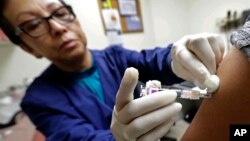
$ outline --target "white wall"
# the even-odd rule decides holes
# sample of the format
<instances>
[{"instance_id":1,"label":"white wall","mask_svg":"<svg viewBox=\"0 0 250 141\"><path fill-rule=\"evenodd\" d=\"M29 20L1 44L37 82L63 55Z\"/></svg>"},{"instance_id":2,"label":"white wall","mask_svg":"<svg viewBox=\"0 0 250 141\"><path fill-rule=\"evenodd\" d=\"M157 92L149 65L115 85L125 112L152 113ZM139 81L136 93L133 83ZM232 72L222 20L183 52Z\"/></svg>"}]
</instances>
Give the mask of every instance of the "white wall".
<instances>
[{"instance_id":1,"label":"white wall","mask_svg":"<svg viewBox=\"0 0 250 141\"><path fill-rule=\"evenodd\" d=\"M199 0L187 0L190 2L188 3L189 9L189 15L190 33L192 34L206 31L207 32L220 32L218 27L216 26L216 22L222 18L226 17L227 11L229 10L233 11L237 11L238 14L241 14L242 10L249 9L250 9L250 1L248 0Z\"/></svg>"},{"instance_id":2,"label":"white wall","mask_svg":"<svg viewBox=\"0 0 250 141\"><path fill-rule=\"evenodd\" d=\"M184 0L150 0L150 4L152 12L151 15L153 23L155 40L156 40L155 44L162 46L175 41L185 34L188 34L189 30L189 22L188 18L189 16L188 1Z\"/></svg>"},{"instance_id":3,"label":"white wall","mask_svg":"<svg viewBox=\"0 0 250 141\"><path fill-rule=\"evenodd\" d=\"M184 35L189 34L193 34L202 32L206 32L221 33L219 29L216 25L217 22L223 18L225 18L228 10L237 11L239 17L243 9L244 10L250 8L250 0L150 0L150 4L152 13L153 27L154 25L155 44L160 45L164 45L169 42L173 42L177 40Z\"/></svg>"},{"instance_id":4,"label":"white wall","mask_svg":"<svg viewBox=\"0 0 250 141\"><path fill-rule=\"evenodd\" d=\"M226 16L227 9L240 11L250 7L250 0L141 0L141 7L144 26L144 33L130 34L123 35L124 46L132 49L139 50L143 48L151 48L155 45L164 46L168 43L176 41L181 37L186 34L204 32L218 32L218 29L215 24L218 19ZM13 84L21 84L24 78L32 78L38 75L49 63L46 59L38 60L22 51L17 47L4 47L0 45L0 92L6 89ZM87 36L88 40L88 47L98 49L104 48L108 44L104 33L97 2L97 0L68 0L70 4L72 4Z\"/></svg>"}]
</instances>

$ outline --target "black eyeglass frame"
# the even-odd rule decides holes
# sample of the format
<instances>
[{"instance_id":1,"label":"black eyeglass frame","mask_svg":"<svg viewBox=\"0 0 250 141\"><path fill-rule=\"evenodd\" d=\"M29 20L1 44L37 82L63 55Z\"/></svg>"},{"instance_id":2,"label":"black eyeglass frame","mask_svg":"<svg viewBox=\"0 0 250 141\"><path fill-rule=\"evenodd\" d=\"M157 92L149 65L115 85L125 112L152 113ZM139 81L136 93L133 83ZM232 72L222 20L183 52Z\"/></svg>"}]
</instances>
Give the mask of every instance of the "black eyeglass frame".
<instances>
[{"instance_id":1,"label":"black eyeglass frame","mask_svg":"<svg viewBox=\"0 0 250 141\"><path fill-rule=\"evenodd\" d=\"M27 21L20 24L16 26L15 31L15 33L18 37L19 36L23 33L24 33L30 36L30 37L37 38L47 33L48 33L48 32L50 29L51 28L49 22L50 19L55 19L53 18L56 13L63 8L66 8L69 12L70 16L72 16L72 19L67 20L69 21L65 20L64 22L71 23L69 22L75 21L73 20L77 17L76 16L71 6L69 5L65 5L57 9L53 12L52 12L50 16L45 17L41 17L30 20ZM48 31L43 33L40 35L34 36L32 35L23 28L24 25L32 21L36 20L40 19L41 19L46 21L48 29L47 29ZM56 20L55 20L55 21L59 22Z\"/></svg>"}]
</instances>

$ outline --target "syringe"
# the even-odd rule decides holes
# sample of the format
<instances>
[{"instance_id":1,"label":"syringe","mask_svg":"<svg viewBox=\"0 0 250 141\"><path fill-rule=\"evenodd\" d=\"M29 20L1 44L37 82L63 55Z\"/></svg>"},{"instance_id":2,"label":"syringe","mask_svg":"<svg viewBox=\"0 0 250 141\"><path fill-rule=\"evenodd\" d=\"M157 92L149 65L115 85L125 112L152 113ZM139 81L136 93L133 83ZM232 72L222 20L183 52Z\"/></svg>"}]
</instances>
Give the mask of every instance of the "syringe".
<instances>
[{"instance_id":1,"label":"syringe","mask_svg":"<svg viewBox=\"0 0 250 141\"><path fill-rule=\"evenodd\" d=\"M209 93L205 90L191 90L193 89L189 90L182 90L172 89L177 93L177 97L185 99L198 100L202 98L211 98L211 93ZM171 90L170 88L169 90Z\"/></svg>"},{"instance_id":2,"label":"syringe","mask_svg":"<svg viewBox=\"0 0 250 141\"><path fill-rule=\"evenodd\" d=\"M177 98L187 99L194 100L198 100L202 98L211 98L211 93L207 92L207 89L201 89L197 87L192 88L188 89L180 89L172 88L174 89L168 88L161 88L161 84L158 82L154 80L155 81L148 81L146 87L141 86L141 91L140 96L144 96L152 94L159 91L169 90L173 90L174 91L177 93Z\"/></svg>"}]
</instances>

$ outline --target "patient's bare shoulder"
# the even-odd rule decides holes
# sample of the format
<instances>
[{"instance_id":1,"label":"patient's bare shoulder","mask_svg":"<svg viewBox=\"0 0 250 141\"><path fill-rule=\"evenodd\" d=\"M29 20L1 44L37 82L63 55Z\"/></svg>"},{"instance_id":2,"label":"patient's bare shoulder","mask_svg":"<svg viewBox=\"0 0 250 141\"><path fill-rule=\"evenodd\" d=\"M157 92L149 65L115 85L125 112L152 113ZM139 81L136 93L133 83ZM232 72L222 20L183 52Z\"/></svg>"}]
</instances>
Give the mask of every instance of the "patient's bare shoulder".
<instances>
[{"instance_id":1,"label":"patient's bare shoulder","mask_svg":"<svg viewBox=\"0 0 250 141\"><path fill-rule=\"evenodd\" d=\"M221 81L219 90L213 94L213 98L204 100L199 109L195 117L181 140L186 141L220 141L229 140L229 124L250 124L250 63L247 59L245 55L237 49L233 47L230 50L227 56L223 60L218 69L218 75Z\"/></svg>"}]
</instances>

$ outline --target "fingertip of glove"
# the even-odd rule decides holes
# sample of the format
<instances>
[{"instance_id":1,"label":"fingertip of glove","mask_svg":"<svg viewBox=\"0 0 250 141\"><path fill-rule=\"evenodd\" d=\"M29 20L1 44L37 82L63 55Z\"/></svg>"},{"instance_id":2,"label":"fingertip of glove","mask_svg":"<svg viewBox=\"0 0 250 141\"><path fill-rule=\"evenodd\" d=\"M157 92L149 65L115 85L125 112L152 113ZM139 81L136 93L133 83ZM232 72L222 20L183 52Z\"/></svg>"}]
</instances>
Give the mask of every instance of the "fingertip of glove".
<instances>
[{"instance_id":1,"label":"fingertip of glove","mask_svg":"<svg viewBox=\"0 0 250 141\"><path fill-rule=\"evenodd\" d=\"M181 104L177 102L173 103L173 105L175 108L177 112L181 111L182 107L182 104Z\"/></svg>"},{"instance_id":2,"label":"fingertip of glove","mask_svg":"<svg viewBox=\"0 0 250 141\"><path fill-rule=\"evenodd\" d=\"M219 86L220 82L219 78L217 77L219 76L213 75L209 76L211 77L207 77L204 83L204 85L208 88L208 92L213 92L217 90Z\"/></svg>"},{"instance_id":3,"label":"fingertip of glove","mask_svg":"<svg viewBox=\"0 0 250 141\"><path fill-rule=\"evenodd\" d=\"M139 76L138 70L132 67L128 68L125 70L124 76L126 80L138 80L138 76Z\"/></svg>"},{"instance_id":4,"label":"fingertip of glove","mask_svg":"<svg viewBox=\"0 0 250 141\"><path fill-rule=\"evenodd\" d=\"M126 69L125 72L131 75L138 75L138 70L136 68L130 67Z\"/></svg>"}]
</instances>

